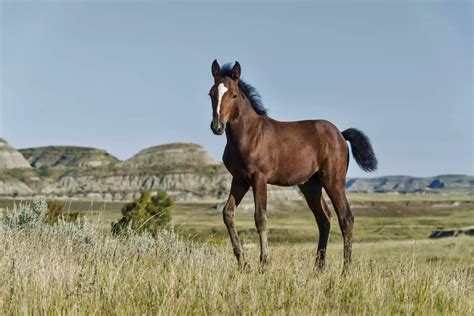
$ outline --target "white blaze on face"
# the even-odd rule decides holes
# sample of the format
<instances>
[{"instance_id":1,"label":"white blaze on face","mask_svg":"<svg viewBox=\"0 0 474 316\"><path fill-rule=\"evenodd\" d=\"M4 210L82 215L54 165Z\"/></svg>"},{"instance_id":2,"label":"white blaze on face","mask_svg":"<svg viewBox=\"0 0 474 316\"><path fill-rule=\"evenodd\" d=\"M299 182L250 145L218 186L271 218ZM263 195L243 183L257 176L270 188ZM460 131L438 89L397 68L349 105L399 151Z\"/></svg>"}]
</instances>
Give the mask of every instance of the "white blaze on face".
<instances>
[{"instance_id":1,"label":"white blaze on face","mask_svg":"<svg viewBox=\"0 0 474 316\"><path fill-rule=\"evenodd\" d=\"M217 112L218 118L220 115L220 108L222 99L224 95L228 90L228 88L223 84L225 83L220 83L218 86L218 97Z\"/></svg>"}]
</instances>

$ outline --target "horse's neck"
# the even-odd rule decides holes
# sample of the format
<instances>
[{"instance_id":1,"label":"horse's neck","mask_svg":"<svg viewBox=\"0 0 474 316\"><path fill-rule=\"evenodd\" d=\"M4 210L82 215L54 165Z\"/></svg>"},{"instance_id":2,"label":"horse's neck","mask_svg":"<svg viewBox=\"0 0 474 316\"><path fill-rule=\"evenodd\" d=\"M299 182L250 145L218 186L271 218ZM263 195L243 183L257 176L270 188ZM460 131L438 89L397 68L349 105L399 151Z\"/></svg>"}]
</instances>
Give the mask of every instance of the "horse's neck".
<instances>
[{"instance_id":1,"label":"horse's neck","mask_svg":"<svg viewBox=\"0 0 474 316\"><path fill-rule=\"evenodd\" d=\"M231 146L241 150L247 149L246 147L250 146L255 145L255 141L249 142L250 139L254 139L258 132L259 133L260 128L263 118L256 113L253 109L248 100L244 100L239 107L239 117L233 122L228 125L226 129L226 133L227 141Z\"/></svg>"}]
</instances>

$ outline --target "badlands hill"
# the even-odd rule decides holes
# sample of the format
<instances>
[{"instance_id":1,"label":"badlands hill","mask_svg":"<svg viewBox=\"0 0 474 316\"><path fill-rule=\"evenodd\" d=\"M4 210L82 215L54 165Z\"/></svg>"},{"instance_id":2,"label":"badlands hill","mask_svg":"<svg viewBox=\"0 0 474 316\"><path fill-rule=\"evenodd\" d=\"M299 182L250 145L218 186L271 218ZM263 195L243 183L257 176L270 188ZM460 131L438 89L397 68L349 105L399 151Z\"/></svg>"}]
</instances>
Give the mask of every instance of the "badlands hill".
<instances>
[{"instance_id":1,"label":"badlands hill","mask_svg":"<svg viewBox=\"0 0 474 316\"><path fill-rule=\"evenodd\" d=\"M86 147L54 146L22 149L18 151L8 146L8 152L13 154L16 158L15 164L8 162L8 168L0 166L0 196L9 197L29 197L37 195L59 198L80 198L104 200L130 200L146 189L151 191L166 190L179 201L223 200L227 196L231 178L221 163L216 162L201 145L186 143L174 143L146 148L126 161L121 161L104 150ZM302 198L293 188L269 187L269 196L279 200L289 200Z\"/></svg>"},{"instance_id":2,"label":"badlands hill","mask_svg":"<svg viewBox=\"0 0 474 316\"><path fill-rule=\"evenodd\" d=\"M128 200L139 194L144 189L153 191L165 190L172 194L177 200L185 201L190 200L212 200L224 198L229 184L229 178L223 167L215 162L201 146L194 144L183 144L170 144L148 148L141 151L128 160L93 168L72 168L62 173L58 178L58 182L61 188L61 194L69 196L114 200Z\"/></svg>"},{"instance_id":3,"label":"badlands hill","mask_svg":"<svg viewBox=\"0 0 474 316\"><path fill-rule=\"evenodd\" d=\"M3 169L26 168L31 168L29 162L25 159L23 155L12 147L4 140L0 137L0 170Z\"/></svg>"},{"instance_id":4,"label":"badlands hill","mask_svg":"<svg viewBox=\"0 0 474 316\"><path fill-rule=\"evenodd\" d=\"M406 176L388 176L372 178L357 178L347 179L346 187L349 191L366 192L395 192L404 193L425 192L429 191L434 192L455 192L474 193L474 177L466 175L438 175L440 176L422 178Z\"/></svg>"},{"instance_id":5,"label":"badlands hill","mask_svg":"<svg viewBox=\"0 0 474 316\"><path fill-rule=\"evenodd\" d=\"M30 165L36 168L47 167L96 167L118 162L119 160L104 150L86 147L64 146L49 146L45 147L41 147L21 149L19 151L28 161Z\"/></svg>"},{"instance_id":6,"label":"badlands hill","mask_svg":"<svg viewBox=\"0 0 474 316\"><path fill-rule=\"evenodd\" d=\"M201 145L186 143L176 143L157 146L144 149L126 161L119 160L104 150L86 147L54 146L22 149L17 151L2 140L0 144L0 197L31 197L37 195L59 198L80 198L104 200L129 200L137 196L144 189L153 191L166 190L179 201L223 200L227 196L231 178L221 163L216 162ZM451 193L473 193L474 176L448 175L428 178L417 178L401 176L394 176L374 178L356 178L347 180L348 191L409 193L416 192ZM269 201L283 201L302 200L296 188L285 188L269 186ZM251 193L246 198L251 205Z\"/></svg>"},{"instance_id":7,"label":"badlands hill","mask_svg":"<svg viewBox=\"0 0 474 316\"><path fill-rule=\"evenodd\" d=\"M181 166L185 165L197 167L211 165L216 165L217 163L203 147L199 145L190 143L172 143L148 148L141 151L123 163L127 166L139 168L144 166L151 167L169 168L175 166Z\"/></svg>"}]
</instances>

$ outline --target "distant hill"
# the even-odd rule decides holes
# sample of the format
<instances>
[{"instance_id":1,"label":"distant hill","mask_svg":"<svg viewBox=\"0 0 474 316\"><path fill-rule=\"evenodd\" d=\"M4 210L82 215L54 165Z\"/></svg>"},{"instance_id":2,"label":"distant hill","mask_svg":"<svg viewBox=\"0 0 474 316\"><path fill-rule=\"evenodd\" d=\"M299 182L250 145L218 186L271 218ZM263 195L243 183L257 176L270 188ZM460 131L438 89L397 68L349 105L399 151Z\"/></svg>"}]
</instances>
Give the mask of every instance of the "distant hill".
<instances>
[{"instance_id":1,"label":"distant hill","mask_svg":"<svg viewBox=\"0 0 474 316\"><path fill-rule=\"evenodd\" d=\"M41 147L21 149L19 151L28 161L34 168L47 167L82 167L87 166L94 167L107 165L113 163L118 162L119 160L104 150L86 147L64 146L48 146L46 147Z\"/></svg>"},{"instance_id":2,"label":"distant hill","mask_svg":"<svg viewBox=\"0 0 474 316\"><path fill-rule=\"evenodd\" d=\"M187 143L172 143L148 148L141 151L126 161L121 161L104 150L86 147L54 146L22 149L17 151L2 140L0 144L0 197L29 197L37 195L59 198L81 198L105 200L129 200L137 196L144 189L153 191L166 190L179 201L222 200L226 198L230 185L231 177L223 165L215 161L201 145ZM354 178L347 181L347 191L413 193L423 192L440 193L473 193L474 177L462 175L444 175L428 178L417 178L405 176L390 176L374 178ZM269 186L269 201L284 201L301 200L301 196L295 188ZM246 198L247 204L252 204L249 194Z\"/></svg>"},{"instance_id":3,"label":"distant hill","mask_svg":"<svg viewBox=\"0 0 474 316\"><path fill-rule=\"evenodd\" d=\"M4 140L0 137L0 170L3 169L26 168L31 168L30 164L25 159L19 152L12 147Z\"/></svg>"},{"instance_id":4,"label":"distant hill","mask_svg":"<svg viewBox=\"0 0 474 316\"><path fill-rule=\"evenodd\" d=\"M364 192L397 192L401 193L428 192L457 192L474 193L474 177L466 175L440 175L438 176L421 178L406 176L388 176L373 178L354 178L347 180L346 187L349 191Z\"/></svg>"},{"instance_id":5,"label":"distant hill","mask_svg":"<svg viewBox=\"0 0 474 316\"><path fill-rule=\"evenodd\" d=\"M172 143L148 148L141 151L123 163L125 165L134 167L147 166L172 167L178 165L203 166L212 165L216 165L217 163L207 151L200 145L189 143Z\"/></svg>"}]
</instances>

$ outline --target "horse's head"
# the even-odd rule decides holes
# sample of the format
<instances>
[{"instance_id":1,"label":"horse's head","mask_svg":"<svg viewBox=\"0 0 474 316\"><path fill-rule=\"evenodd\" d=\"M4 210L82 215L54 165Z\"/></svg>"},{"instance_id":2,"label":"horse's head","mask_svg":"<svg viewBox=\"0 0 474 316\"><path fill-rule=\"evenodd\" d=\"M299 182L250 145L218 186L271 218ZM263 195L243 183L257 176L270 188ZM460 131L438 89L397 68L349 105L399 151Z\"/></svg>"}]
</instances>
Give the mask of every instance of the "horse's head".
<instances>
[{"instance_id":1,"label":"horse's head","mask_svg":"<svg viewBox=\"0 0 474 316\"><path fill-rule=\"evenodd\" d=\"M241 93L239 91L239 87L238 82L240 77L241 71L239 63L235 62L230 74L223 74L216 59L212 64L212 74L214 78L214 84L210 90L209 94L211 98L213 118L211 124L211 128L214 134L219 135L223 134L227 123L238 117L238 103L242 97Z\"/></svg>"}]
</instances>

